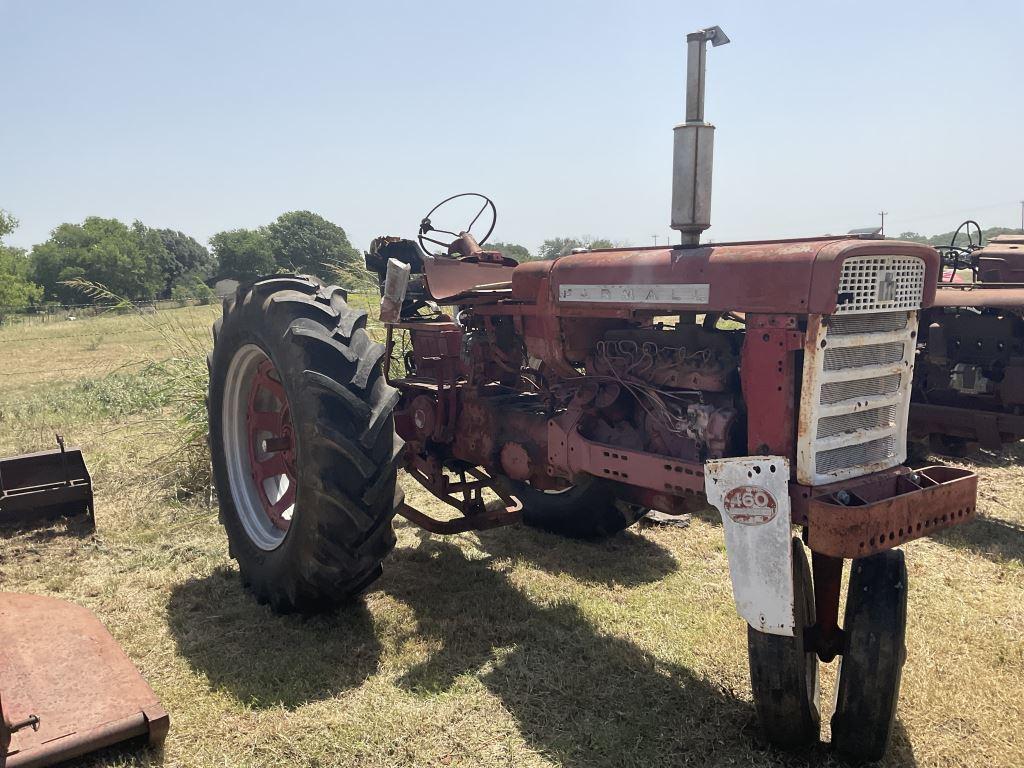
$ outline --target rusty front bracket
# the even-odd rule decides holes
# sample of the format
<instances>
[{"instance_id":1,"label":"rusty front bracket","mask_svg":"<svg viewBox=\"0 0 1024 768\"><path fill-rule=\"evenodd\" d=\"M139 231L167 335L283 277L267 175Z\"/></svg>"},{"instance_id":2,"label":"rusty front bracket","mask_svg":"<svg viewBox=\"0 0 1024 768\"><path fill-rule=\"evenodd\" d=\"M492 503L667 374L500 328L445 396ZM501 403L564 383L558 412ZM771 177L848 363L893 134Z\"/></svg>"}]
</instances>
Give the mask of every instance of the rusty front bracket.
<instances>
[{"instance_id":1,"label":"rusty front bracket","mask_svg":"<svg viewBox=\"0 0 1024 768\"><path fill-rule=\"evenodd\" d=\"M904 468L901 472L867 479L863 482L843 483L840 489L810 498L806 510L807 543L813 552L837 558L860 558L885 550L949 527L968 522L975 514L977 476L970 471L944 466L933 466L914 471Z\"/></svg>"}]
</instances>

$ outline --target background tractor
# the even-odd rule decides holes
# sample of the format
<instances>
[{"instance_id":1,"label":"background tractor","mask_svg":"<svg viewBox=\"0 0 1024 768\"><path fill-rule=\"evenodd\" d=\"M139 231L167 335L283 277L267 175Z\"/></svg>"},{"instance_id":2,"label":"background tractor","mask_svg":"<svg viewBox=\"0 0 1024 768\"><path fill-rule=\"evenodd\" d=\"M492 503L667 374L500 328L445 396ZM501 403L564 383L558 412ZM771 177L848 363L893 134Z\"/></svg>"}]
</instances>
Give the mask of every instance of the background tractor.
<instances>
[{"instance_id":1,"label":"background tractor","mask_svg":"<svg viewBox=\"0 0 1024 768\"><path fill-rule=\"evenodd\" d=\"M521 265L484 246L496 217L493 203L479 195L480 210L464 229L440 227L438 207L422 219L417 240L383 236L374 241L365 261L380 283L387 341L375 343L366 332L367 313L349 306L345 291L302 276L275 275L240 287L215 326L209 394L211 448L223 523L243 578L258 598L283 611L316 611L352 598L374 580L395 540L391 522L396 513L434 533L456 533L519 522L574 536L606 536L626 528L648 508L676 514L710 502L720 511L737 611L747 621L752 697L766 739L787 748L819 740L818 664L843 657L831 733L834 746L847 756L881 757L892 731L904 654L908 576L899 544L972 519L977 480L970 472L938 465L914 471L903 466L919 311L933 302L940 265L936 251L920 244L841 237L701 245L698 237L709 226L713 127L704 121L705 45L729 42L718 27L689 34L685 123L675 128L672 222L682 241L673 247L599 249ZM458 513L442 520L406 504L396 479L400 468ZM844 622L838 622L844 561L852 559Z\"/></svg>"},{"instance_id":2,"label":"background tractor","mask_svg":"<svg viewBox=\"0 0 1024 768\"><path fill-rule=\"evenodd\" d=\"M973 442L993 451L1024 437L1024 235L998 235L983 245L980 225L968 220L957 229L949 246L939 248L945 266L933 306L922 314L920 348L915 379L910 425L912 437L934 450L958 453ZM961 232L966 234L967 243L957 242Z\"/></svg>"}]
</instances>

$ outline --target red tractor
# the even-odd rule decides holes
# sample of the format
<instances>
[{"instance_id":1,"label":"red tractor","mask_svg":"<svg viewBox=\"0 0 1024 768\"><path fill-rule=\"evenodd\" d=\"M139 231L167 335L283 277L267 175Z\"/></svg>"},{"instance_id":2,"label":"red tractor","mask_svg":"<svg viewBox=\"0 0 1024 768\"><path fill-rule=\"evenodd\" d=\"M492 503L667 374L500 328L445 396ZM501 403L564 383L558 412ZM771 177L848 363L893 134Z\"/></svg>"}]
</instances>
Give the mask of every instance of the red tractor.
<instances>
[{"instance_id":1,"label":"red tractor","mask_svg":"<svg viewBox=\"0 0 1024 768\"><path fill-rule=\"evenodd\" d=\"M998 235L983 246L980 225L968 220L957 229L949 246L939 247L945 265L933 306L922 313L920 346L909 426L912 438L939 452L959 453L972 443L993 451L1024 438L1024 235ZM959 241L960 232L966 233L966 244Z\"/></svg>"},{"instance_id":2,"label":"red tractor","mask_svg":"<svg viewBox=\"0 0 1024 768\"><path fill-rule=\"evenodd\" d=\"M348 305L346 291L301 276L277 275L240 287L214 328L209 396L211 449L223 523L244 581L259 598L281 611L317 611L355 597L377 577L395 540L391 522L396 513L434 533L454 533L520 522L572 536L607 536L628 527L649 508L675 514L711 502L721 515L737 611L747 622L754 705L767 740L788 748L819 739L818 664L843 657L831 734L835 749L857 758L880 758L891 735L905 651L907 572L899 545L974 517L977 477L963 470L938 465L913 471L903 466L919 312L933 301L940 263L936 251L920 244L841 237L701 245L699 234L708 227L713 127L703 121L705 45L729 42L719 28L689 34L687 121L676 128L672 226L682 234L679 246L596 250L521 265L487 248L471 232L476 221L497 216L489 199L465 230L444 232L424 217L418 240L378 237L367 255L367 267L380 278L386 343L374 342L366 330L367 314ZM399 469L457 510L457 516L439 520L407 505L396 481ZM844 561L852 560L844 622L838 622Z\"/></svg>"}]
</instances>

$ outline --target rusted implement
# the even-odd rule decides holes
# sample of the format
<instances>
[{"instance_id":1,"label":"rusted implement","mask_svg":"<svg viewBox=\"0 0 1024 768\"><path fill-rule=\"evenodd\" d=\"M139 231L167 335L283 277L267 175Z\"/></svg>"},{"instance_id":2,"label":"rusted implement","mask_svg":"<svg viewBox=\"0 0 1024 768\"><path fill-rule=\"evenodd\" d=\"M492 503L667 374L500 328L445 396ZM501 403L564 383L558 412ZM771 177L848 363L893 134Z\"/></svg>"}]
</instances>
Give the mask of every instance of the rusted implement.
<instances>
[{"instance_id":1,"label":"rusted implement","mask_svg":"<svg viewBox=\"0 0 1024 768\"><path fill-rule=\"evenodd\" d=\"M25 768L54 765L128 740L145 737L150 745L160 745L167 732L170 719L150 687L94 614L81 607L51 597L0 592L0 742L0 768Z\"/></svg>"},{"instance_id":2,"label":"rusted implement","mask_svg":"<svg viewBox=\"0 0 1024 768\"><path fill-rule=\"evenodd\" d=\"M91 479L81 449L66 447L61 436L57 434L58 449L0 459L0 525L26 526L41 523L61 517L86 515L90 526L94 525L93 496Z\"/></svg>"}]
</instances>

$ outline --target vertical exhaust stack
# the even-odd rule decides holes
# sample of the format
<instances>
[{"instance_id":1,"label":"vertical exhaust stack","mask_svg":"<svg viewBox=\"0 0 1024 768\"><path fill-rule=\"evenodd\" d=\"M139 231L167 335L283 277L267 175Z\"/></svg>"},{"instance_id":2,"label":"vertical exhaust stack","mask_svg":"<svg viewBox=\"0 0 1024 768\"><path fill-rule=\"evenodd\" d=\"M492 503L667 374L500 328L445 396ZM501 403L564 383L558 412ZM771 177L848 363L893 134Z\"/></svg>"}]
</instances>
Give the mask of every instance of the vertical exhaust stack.
<instances>
[{"instance_id":1,"label":"vertical exhaust stack","mask_svg":"<svg viewBox=\"0 0 1024 768\"><path fill-rule=\"evenodd\" d=\"M681 232L683 245L697 245L702 232L710 227L710 210L712 175L714 126L704 121L704 109L706 45L709 41L714 46L730 43L729 39L717 25L687 35L688 54L687 61L686 122L674 128L673 185L671 227Z\"/></svg>"}]
</instances>

